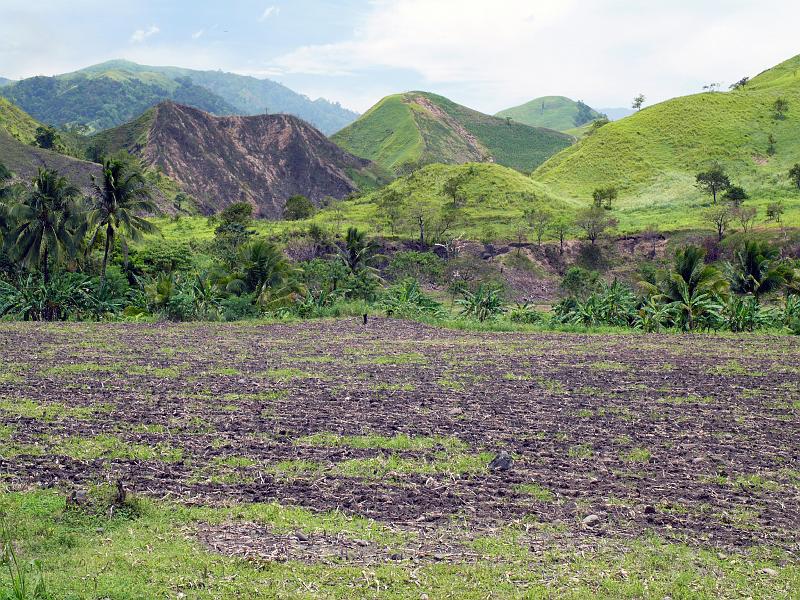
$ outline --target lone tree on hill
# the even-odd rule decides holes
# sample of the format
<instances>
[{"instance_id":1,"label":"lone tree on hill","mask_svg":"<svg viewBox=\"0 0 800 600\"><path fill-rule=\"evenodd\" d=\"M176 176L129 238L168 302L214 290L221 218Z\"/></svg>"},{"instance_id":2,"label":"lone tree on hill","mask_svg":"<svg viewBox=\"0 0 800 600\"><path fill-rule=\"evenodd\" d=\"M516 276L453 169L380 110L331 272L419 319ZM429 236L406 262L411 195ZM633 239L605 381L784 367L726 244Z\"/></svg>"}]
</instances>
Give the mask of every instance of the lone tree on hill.
<instances>
[{"instance_id":1,"label":"lone tree on hill","mask_svg":"<svg viewBox=\"0 0 800 600\"><path fill-rule=\"evenodd\" d=\"M775 120L784 120L789 109L789 104L786 99L781 97L776 99L773 105L774 115Z\"/></svg>"},{"instance_id":2,"label":"lone tree on hill","mask_svg":"<svg viewBox=\"0 0 800 600\"><path fill-rule=\"evenodd\" d=\"M707 210L705 214L705 220L714 226L717 232L719 241L722 240L734 216L733 212L730 206L726 205L718 205Z\"/></svg>"},{"instance_id":3,"label":"lone tree on hill","mask_svg":"<svg viewBox=\"0 0 800 600\"><path fill-rule=\"evenodd\" d=\"M284 219L292 221L306 219L312 216L315 211L315 207L310 199L302 195L293 195L286 202L283 213Z\"/></svg>"},{"instance_id":4,"label":"lone tree on hill","mask_svg":"<svg viewBox=\"0 0 800 600\"><path fill-rule=\"evenodd\" d=\"M767 205L766 213L767 221L771 221L780 224L782 221L782 217L785 209L782 202L772 202Z\"/></svg>"},{"instance_id":5,"label":"lone tree on hill","mask_svg":"<svg viewBox=\"0 0 800 600\"><path fill-rule=\"evenodd\" d=\"M596 241L607 230L616 226L618 222L615 218L609 216L606 210L594 206L580 212L576 219L576 225L581 229L583 229L592 245L595 245Z\"/></svg>"},{"instance_id":6,"label":"lone tree on hill","mask_svg":"<svg viewBox=\"0 0 800 600\"><path fill-rule=\"evenodd\" d=\"M618 197L618 191L616 187L610 186L608 187L595 189L592 194L594 206L598 208L604 208L608 210L612 209L612 204Z\"/></svg>"},{"instance_id":7,"label":"lone tree on hill","mask_svg":"<svg viewBox=\"0 0 800 600\"><path fill-rule=\"evenodd\" d=\"M737 207L741 206L742 203L749 198L749 196L744 188L732 184L725 192L723 196L724 200Z\"/></svg>"},{"instance_id":8,"label":"lone tree on hill","mask_svg":"<svg viewBox=\"0 0 800 600\"><path fill-rule=\"evenodd\" d=\"M641 110L642 106L644 103L646 99L645 95L640 93L640 94L635 97L632 104L632 108L635 110Z\"/></svg>"},{"instance_id":9,"label":"lone tree on hill","mask_svg":"<svg viewBox=\"0 0 800 600\"><path fill-rule=\"evenodd\" d=\"M696 184L698 188L712 195L714 204L716 204L718 193L722 192L730 188L731 184L730 180L722 166L716 163L707 171L699 173L696 177Z\"/></svg>"},{"instance_id":10,"label":"lone tree on hill","mask_svg":"<svg viewBox=\"0 0 800 600\"><path fill-rule=\"evenodd\" d=\"M538 246L541 246L542 239L547 229L549 224L552 219L552 215L548 211L541 209L527 209L524 213L525 220L533 231L536 237Z\"/></svg>"},{"instance_id":11,"label":"lone tree on hill","mask_svg":"<svg viewBox=\"0 0 800 600\"><path fill-rule=\"evenodd\" d=\"M564 252L564 242L572 227L572 223L564 217L560 217L553 222L551 226L553 232L559 241L559 252L562 256Z\"/></svg>"},{"instance_id":12,"label":"lone tree on hill","mask_svg":"<svg viewBox=\"0 0 800 600\"><path fill-rule=\"evenodd\" d=\"M800 189L800 163L795 163L792 167L788 173L789 177L797 188Z\"/></svg>"}]
</instances>

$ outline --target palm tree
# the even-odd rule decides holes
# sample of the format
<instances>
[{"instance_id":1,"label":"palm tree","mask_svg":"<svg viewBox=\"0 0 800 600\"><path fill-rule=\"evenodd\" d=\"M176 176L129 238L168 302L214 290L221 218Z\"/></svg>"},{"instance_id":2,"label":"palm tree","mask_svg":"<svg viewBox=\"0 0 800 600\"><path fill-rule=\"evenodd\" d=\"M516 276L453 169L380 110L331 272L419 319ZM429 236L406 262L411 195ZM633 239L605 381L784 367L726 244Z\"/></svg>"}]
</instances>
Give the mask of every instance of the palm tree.
<instances>
[{"instance_id":1,"label":"palm tree","mask_svg":"<svg viewBox=\"0 0 800 600\"><path fill-rule=\"evenodd\" d=\"M80 191L55 171L39 168L30 190L16 203L11 207L10 216L14 224L5 241L25 267L41 267L45 284L50 282L50 262L58 264L65 255L74 255L76 247L85 235L86 225L80 210Z\"/></svg>"},{"instance_id":2,"label":"palm tree","mask_svg":"<svg viewBox=\"0 0 800 600\"><path fill-rule=\"evenodd\" d=\"M793 278L793 272L789 265L782 262L777 249L764 242L750 240L734 253L734 263L726 265L732 292L739 294L752 294L757 300L762 296L778 290Z\"/></svg>"},{"instance_id":3,"label":"palm tree","mask_svg":"<svg viewBox=\"0 0 800 600\"><path fill-rule=\"evenodd\" d=\"M87 219L94 232L86 250L91 249L100 231L105 231L105 242L101 273L101 285L105 283L108 258L116 238L119 238L125 255L127 257L127 240L137 241L146 233L154 233L158 231L156 226L143 218L140 214L154 211L156 206L152 199L148 185L140 170L132 162L132 157L119 155L115 157L103 159L102 166L102 177L99 184L93 175L92 180L96 195L91 200Z\"/></svg>"},{"instance_id":4,"label":"palm tree","mask_svg":"<svg viewBox=\"0 0 800 600\"><path fill-rule=\"evenodd\" d=\"M345 240L345 247L339 249L339 256L343 263L353 275L365 271L373 275L377 276L378 270L373 267L374 262L383 257L378 252L379 248L378 244L373 240L368 240L365 232L361 231L354 227L350 227L347 232Z\"/></svg>"},{"instance_id":5,"label":"palm tree","mask_svg":"<svg viewBox=\"0 0 800 600\"><path fill-rule=\"evenodd\" d=\"M698 318L714 309L717 299L724 296L726 291L726 283L718 269L704 263L705 251L695 246L689 246L681 250L676 251L673 269L662 274L657 284L642 283L643 287L652 294L657 301L667 304L680 315L680 320L684 327L690 330L694 329Z\"/></svg>"},{"instance_id":6,"label":"palm tree","mask_svg":"<svg viewBox=\"0 0 800 600\"><path fill-rule=\"evenodd\" d=\"M306 292L298 279L299 270L294 267L280 249L274 244L265 240L255 240L241 249L239 257L240 271L227 286L227 291L242 293L255 293L258 301L261 305L273 307L285 304L297 295L301 295Z\"/></svg>"}]
</instances>

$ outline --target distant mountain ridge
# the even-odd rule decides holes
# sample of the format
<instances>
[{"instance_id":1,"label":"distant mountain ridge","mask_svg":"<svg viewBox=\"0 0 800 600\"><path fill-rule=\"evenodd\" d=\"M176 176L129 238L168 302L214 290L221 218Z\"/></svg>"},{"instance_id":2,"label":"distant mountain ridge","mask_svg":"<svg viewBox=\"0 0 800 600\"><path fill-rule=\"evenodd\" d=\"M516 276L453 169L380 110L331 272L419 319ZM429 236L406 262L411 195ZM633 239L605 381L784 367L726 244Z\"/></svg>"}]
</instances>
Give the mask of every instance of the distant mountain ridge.
<instances>
[{"instance_id":1,"label":"distant mountain ridge","mask_svg":"<svg viewBox=\"0 0 800 600\"><path fill-rule=\"evenodd\" d=\"M140 65L129 61L116 60L96 65L71 73L49 77L38 76L0 86L0 93L42 122L62 127L81 125L94 132L120 125L136 118L147 109L165 100L186 104L216 115L286 113L300 117L326 133L333 133L356 119L359 114L323 99L313 101L276 82L219 71L199 71L175 67L159 67Z\"/></svg>"},{"instance_id":2,"label":"distant mountain ridge","mask_svg":"<svg viewBox=\"0 0 800 600\"><path fill-rule=\"evenodd\" d=\"M164 101L129 124L99 133L89 139L97 154L108 154L124 149L140 157L147 166L157 169L175 181L194 198L199 209L207 215L240 200L251 204L257 217L280 218L286 199L297 194L305 195L318 205L327 197L342 198L363 187L383 183L382 174L369 161L345 152L305 121L291 115L215 116L192 107Z\"/></svg>"},{"instance_id":3,"label":"distant mountain ridge","mask_svg":"<svg viewBox=\"0 0 800 600\"><path fill-rule=\"evenodd\" d=\"M530 101L522 105L503 110L497 113L498 117L504 118L509 117L518 122L534 127L542 127L561 131L565 131L580 127L585 124L603 117L603 114L580 101L576 101L563 96L545 96Z\"/></svg>"},{"instance_id":4,"label":"distant mountain ridge","mask_svg":"<svg viewBox=\"0 0 800 600\"><path fill-rule=\"evenodd\" d=\"M573 137L552 130L535 128L516 122L487 115L460 105L436 94L415 91L389 96L381 100L354 123L332 136L332 140L351 153L373 161L399 176L430 163L459 164L470 162L493 162L528 173L549 157L572 143Z\"/></svg>"},{"instance_id":5,"label":"distant mountain ridge","mask_svg":"<svg viewBox=\"0 0 800 600\"><path fill-rule=\"evenodd\" d=\"M0 87L2 87L11 83L12 83L12 80L2 77L0 77Z\"/></svg>"}]
</instances>

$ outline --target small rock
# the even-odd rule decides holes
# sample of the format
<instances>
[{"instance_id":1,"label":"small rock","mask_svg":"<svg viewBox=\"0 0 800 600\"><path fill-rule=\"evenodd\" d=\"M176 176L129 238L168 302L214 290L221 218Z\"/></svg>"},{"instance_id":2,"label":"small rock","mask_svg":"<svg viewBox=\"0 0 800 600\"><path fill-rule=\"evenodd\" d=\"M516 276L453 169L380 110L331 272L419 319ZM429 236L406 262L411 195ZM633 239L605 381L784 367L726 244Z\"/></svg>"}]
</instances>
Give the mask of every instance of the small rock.
<instances>
[{"instance_id":1,"label":"small rock","mask_svg":"<svg viewBox=\"0 0 800 600\"><path fill-rule=\"evenodd\" d=\"M298 540L302 542L307 542L311 538L302 532L298 532L294 535Z\"/></svg>"},{"instance_id":2,"label":"small rock","mask_svg":"<svg viewBox=\"0 0 800 600\"><path fill-rule=\"evenodd\" d=\"M767 575L771 577L774 577L778 575L777 571L771 568L764 568L760 570L760 573Z\"/></svg>"},{"instance_id":3,"label":"small rock","mask_svg":"<svg viewBox=\"0 0 800 600\"><path fill-rule=\"evenodd\" d=\"M586 516L582 521L583 525L588 527L592 527L598 524L601 520L599 516L594 514Z\"/></svg>"},{"instance_id":4,"label":"small rock","mask_svg":"<svg viewBox=\"0 0 800 600\"><path fill-rule=\"evenodd\" d=\"M429 597L426 593L422 593L420 596L420 600L429 600Z\"/></svg>"},{"instance_id":5,"label":"small rock","mask_svg":"<svg viewBox=\"0 0 800 600\"><path fill-rule=\"evenodd\" d=\"M489 464L488 467L490 471L505 471L510 470L514 462L512 457L505 451L501 451Z\"/></svg>"}]
</instances>

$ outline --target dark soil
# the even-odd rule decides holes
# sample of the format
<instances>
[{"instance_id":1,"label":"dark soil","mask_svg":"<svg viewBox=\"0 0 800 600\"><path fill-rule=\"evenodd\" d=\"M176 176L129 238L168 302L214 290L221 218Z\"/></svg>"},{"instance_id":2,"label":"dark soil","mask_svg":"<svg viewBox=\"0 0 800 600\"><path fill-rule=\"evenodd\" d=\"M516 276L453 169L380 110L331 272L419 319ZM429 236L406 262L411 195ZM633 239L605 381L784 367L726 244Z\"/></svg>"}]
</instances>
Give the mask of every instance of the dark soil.
<instances>
[{"instance_id":1,"label":"dark soil","mask_svg":"<svg viewBox=\"0 0 800 600\"><path fill-rule=\"evenodd\" d=\"M323 510L337 509L413 530L462 519L480 529L524 518L562 527L578 538L637 537L650 530L665 538L725 548L767 545L797 552L800 534L800 338L749 335L744 337L651 335L491 334L441 330L409 322L373 318L366 329L355 319L293 325L54 325L8 324L0 326L0 420L9 429L0 443L0 474L13 487L52 486L68 489L122 477L133 493L199 504L275 501ZM506 450L515 458L509 471L376 472L375 476L346 477L336 470L343 460L395 456L435 465L445 448L402 451L295 444L299 437L322 432L345 435L457 437L468 445L465 455ZM179 449L183 457L173 462L112 457L102 451L85 460L70 449L69 439L112 436L132 447ZM325 540L298 541L293 556L324 551ZM293 473L280 461L315 461L317 471ZM261 555L279 554L285 539L264 538ZM600 518L591 527L582 521L590 514ZM551 494L538 498L530 484Z\"/></svg>"}]
</instances>

